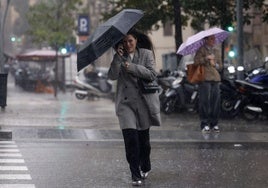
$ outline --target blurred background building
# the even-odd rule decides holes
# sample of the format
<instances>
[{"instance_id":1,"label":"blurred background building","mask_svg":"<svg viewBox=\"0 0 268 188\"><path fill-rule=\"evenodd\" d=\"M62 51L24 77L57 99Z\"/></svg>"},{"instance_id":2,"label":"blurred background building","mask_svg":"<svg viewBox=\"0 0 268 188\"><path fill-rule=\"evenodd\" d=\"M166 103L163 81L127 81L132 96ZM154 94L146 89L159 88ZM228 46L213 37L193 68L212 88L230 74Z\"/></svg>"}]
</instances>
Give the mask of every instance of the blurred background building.
<instances>
[{"instance_id":1,"label":"blurred background building","mask_svg":"<svg viewBox=\"0 0 268 188\"><path fill-rule=\"evenodd\" d=\"M4 49L6 53L14 55L21 53L23 50L33 48L35 47L26 33L28 26L25 15L31 5L42 0L11 0L6 22L5 27ZM258 58L262 61L268 54L268 40L267 36L268 32L268 24L263 24L260 16L261 12L259 12L252 7L252 11L256 15L251 24L244 27L244 42L245 56L251 56L250 58L255 60ZM163 60L166 54L175 53L177 49L175 49L175 32L174 27L171 23L163 25L159 30L150 32L150 36L154 44L155 48L157 63L157 69L160 70L163 66ZM101 13L111 10L113 7L110 5L108 0L83 0L81 7L88 10L89 26L89 36L93 31L100 23L101 18ZM106 53L103 57L99 58L98 63L106 65L110 63L113 51L111 51ZM189 35L193 35L196 31L186 26L183 30L183 40L185 41ZM235 46L236 41L235 32L235 28L232 34L233 36L228 42ZM77 36L77 45L87 38L87 36L82 37ZM5 1L1 1L2 4L1 9L4 5ZM268 7L268 0L266 0L267 4ZM248 60L249 58L245 58L243 59Z\"/></svg>"}]
</instances>

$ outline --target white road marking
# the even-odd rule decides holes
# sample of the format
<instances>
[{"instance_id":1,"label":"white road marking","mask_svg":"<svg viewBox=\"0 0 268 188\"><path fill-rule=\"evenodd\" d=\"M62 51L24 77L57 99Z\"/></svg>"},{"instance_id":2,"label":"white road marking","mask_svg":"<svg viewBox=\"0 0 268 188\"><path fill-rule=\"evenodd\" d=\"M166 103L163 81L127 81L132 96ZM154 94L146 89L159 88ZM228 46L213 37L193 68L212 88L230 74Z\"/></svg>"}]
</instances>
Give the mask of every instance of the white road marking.
<instances>
[{"instance_id":1,"label":"white road marking","mask_svg":"<svg viewBox=\"0 0 268 188\"><path fill-rule=\"evenodd\" d=\"M33 184L0 184L0 188L35 188L35 185Z\"/></svg>"},{"instance_id":2,"label":"white road marking","mask_svg":"<svg viewBox=\"0 0 268 188\"><path fill-rule=\"evenodd\" d=\"M19 152L19 149L0 149L0 153L6 152L4 153L6 153L10 152L15 153Z\"/></svg>"},{"instance_id":3,"label":"white road marking","mask_svg":"<svg viewBox=\"0 0 268 188\"><path fill-rule=\"evenodd\" d=\"M0 180L30 180L32 179L30 175L28 174L0 174Z\"/></svg>"},{"instance_id":4,"label":"white road marking","mask_svg":"<svg viewBox=\"0 0 268 188\"><path fill-rule=\"evenodd\" d=\"M24 159L1 159L0 157L0 163L25 163Z\"/></svg>"},{"instance_id":5,"label":"white road marking","mask_svg":"<svg viewBox=\"0 0 268 188\"><path fill-rule=\"evenodd\" d=\"M28 171L28 168L25 166L0 166L0 171Z\"/></svg>"},{"instance_id":6,"label":"white road marking","mask_svg":"<svg viewBox=\"0 0 268 188\"><path fill-rule=\"evenodd\" d=\"M15 144L15 141L0 141L0 144Z\"/></svg>"},{"instance_id":7,"label":"white road marking","mask_svg":"<svg viewBox=\"0 0 268 188\"><path fill-rule=\"evenodd\" d=\"M0 153L0 157L21 157L23 156L19 153Z\"/></svg>"},{"instance_id":8,"label":"white road marking","mask_svg":"<svg viewBox=\"0 0 268 188\"><path fill-rule=\"evenodd\" d=\"M0 148L17 148L17 145L0 145Z\"/></svg>"},{"instance_id":9,"label":"white road marking","mask_svg":"<svg viewBox=\"0 0 268 188\"><path fill-rule=\"evenodd\" d=\"M22 156L18 148L16 150L17 146L14 141L0 141L0 164L3 164L4 166L0 165L0 188L35 188L35 184L20 184L12 183L11 180L17 181L18 180L32 180L31 175L29 174L18 174L19 170L21 172L28 171L28 170L27 166L21 166L9 165L12 164L18 163L20 164L25 163L24 159L21 159ZM5 172L4 174L2 173Z\"/></svg>"}]
</instances>

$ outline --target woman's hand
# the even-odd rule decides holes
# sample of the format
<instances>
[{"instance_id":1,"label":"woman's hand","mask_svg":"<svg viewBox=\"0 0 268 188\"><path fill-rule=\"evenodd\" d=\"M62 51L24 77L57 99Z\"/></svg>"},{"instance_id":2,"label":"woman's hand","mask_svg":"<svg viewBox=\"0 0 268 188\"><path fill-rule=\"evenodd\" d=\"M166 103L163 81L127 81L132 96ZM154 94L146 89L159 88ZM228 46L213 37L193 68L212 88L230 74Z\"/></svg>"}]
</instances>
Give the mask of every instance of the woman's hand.
<instances>
[{"instance_id":1,"label":"woman's hand","mask_svg":"<svg viewBox=\"0 0 268 188\"><path fill-rule=\"evenodd\" d=\"M215 59L210 59L210 65L214 67L216 66L216 64Z\"/></svg>"},{"instance_id":2,"label":"woman's hand","mask_svg":"<svg viewBox=\"0 0 268 188\"><path fill-rule=\"evenodd\" d=\"M210 63L211 66L215 67L216 65L215 59L215 55L213 54L211 54L206 57Z\"/></svg>"},{"instance_id":3,"label":"woman's hand","mask_svg":"<svg viewBox=\"0 0 268 188\"><path fill-rule=\"evenodd\" d=\"M124 65L124 66L127 70L130 64L129 63L129 62L125 62Z\"/></svg>"},{"instance_id":4,"label":"woman's hand","mask_svg":"<svg viewBox=\"0 0 268 188\"><path fill-rule=\"evenodd\" d=\"M215 55L213 54L209 54L211 55L207 55L207 59L210 60L214 60L215 59Z\"/></svg>"},{"instance_id":5,"label":"woman's hand","mask_svg":"<svg viewBox=\"0 0 268 188\"><path fill-rule=\"evenodd\" d=\"M119 44L118 49L117 47L117 52L120 57L123 57L124 53L124 48L123 44Z\"/></svg>"}]
</instances>

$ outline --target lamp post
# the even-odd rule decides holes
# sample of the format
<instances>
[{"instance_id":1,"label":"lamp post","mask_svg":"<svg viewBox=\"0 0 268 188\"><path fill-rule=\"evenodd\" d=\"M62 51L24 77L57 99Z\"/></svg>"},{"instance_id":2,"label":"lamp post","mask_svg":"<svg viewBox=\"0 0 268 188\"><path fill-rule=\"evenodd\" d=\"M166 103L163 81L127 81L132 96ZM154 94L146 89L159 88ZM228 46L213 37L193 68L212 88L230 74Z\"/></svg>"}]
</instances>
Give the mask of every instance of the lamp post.
<instances>
[{"instance_id":1,"label":"lamp post","mask_svg":"<svg viewBox=\"0 0 268 188\"><path fill-rule=\"evenodd\" d=\"M243 79L244 77L244 70L243 55L244 57L243 50L243 0L238 0L236 1L237 17L237 38L238 42L237 49L238 58L237 77L239 79Z\"/></svg>"}]
</instances>

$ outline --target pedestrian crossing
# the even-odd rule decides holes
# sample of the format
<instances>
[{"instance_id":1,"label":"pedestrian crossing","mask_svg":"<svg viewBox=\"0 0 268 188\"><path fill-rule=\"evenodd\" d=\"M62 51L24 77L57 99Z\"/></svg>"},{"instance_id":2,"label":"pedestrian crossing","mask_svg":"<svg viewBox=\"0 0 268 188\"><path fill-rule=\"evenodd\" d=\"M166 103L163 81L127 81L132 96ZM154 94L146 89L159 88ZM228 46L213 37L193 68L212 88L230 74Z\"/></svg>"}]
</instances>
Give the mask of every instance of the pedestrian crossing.
<instances>
[{"instance_id":1,"label":"pedestrian crossing","mask_svg":"<svg viewBox=\"0 0 268 188\"><path fill-rule=\"evenodd\" d=\"M21 153L15 141L0 141L0 188L36 188L34 184L32 184L32 178L30 174L29 173L27 166L25 166L25 162Z\"/></svg>"}]
</instances>

